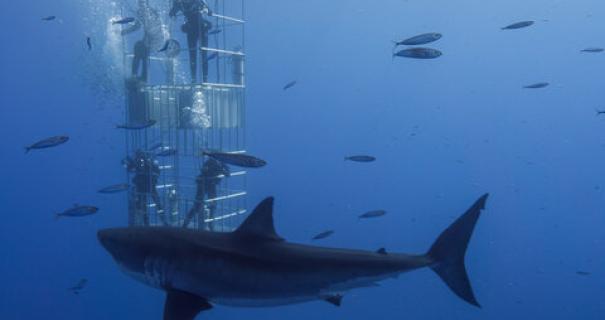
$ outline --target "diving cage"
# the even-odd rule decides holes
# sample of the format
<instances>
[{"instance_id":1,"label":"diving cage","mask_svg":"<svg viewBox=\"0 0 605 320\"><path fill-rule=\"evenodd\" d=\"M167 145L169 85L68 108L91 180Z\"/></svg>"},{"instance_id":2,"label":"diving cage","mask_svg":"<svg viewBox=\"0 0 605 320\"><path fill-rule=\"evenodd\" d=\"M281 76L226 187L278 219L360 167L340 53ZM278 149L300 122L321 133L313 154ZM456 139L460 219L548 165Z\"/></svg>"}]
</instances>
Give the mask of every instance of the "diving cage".
<instances>
[{"instance_id":1,"label":"diving cage","mask_svg":"<svg viewBox=\"0 0 605 320\"><path fill-rule=\"evenodd\" d=\"M205 46L200 43L195 48L198 61L197 72L201 75L205 57L208 67L208 77L196 82L190 80L188 47L186 37L179 27L184 18L168 19L168 8L151 9L149 0L136 0L148 7L137 11L139 21L151 17L161 22L162 17L171 22L162 22L160 29L163 41L148 46L148 57L142 62L146 75L143 80L133 69L137 42L142 37L123 32L124 68L128 75L125 80L126 94L125 130L126 140L127 178L131 183L128 193L128 225L133 226L163 226L182 227L223 232L233 231L241 222L246 214L246 171L231 166L228 174L221 173L207 179L218 181L214 192L205 192L199 197L201 169L208 158L202 152L207 150L234 153L245 153L245 140L244 9L244 0L211 0L207 3L213 12L205 17L212 25ZM144 40L151 44L148 33L153 27L150 21L142 21ZM147 172L138 172L136 166L143 166ZM186 226L184 221L189 218L191 222Z\"/></svg>"}]
</instances>

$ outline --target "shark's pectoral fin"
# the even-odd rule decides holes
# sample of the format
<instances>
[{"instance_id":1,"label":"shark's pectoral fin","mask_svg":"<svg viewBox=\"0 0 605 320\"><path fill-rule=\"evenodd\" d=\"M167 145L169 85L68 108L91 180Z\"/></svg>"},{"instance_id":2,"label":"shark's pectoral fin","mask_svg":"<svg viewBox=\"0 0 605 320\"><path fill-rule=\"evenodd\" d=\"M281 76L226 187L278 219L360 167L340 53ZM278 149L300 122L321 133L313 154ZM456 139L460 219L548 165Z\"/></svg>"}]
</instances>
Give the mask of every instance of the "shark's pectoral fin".
<instances>
[{"instance_id":1,"label":"shark's pectoral fin","mask_svg":"<svg viewBox=\"0 0 605 320\"><path fill-rule=\"evenodd\" d=\"M193 294L182 291L175 290L171 290L167 292L164 309L164 320L193 320L200 312L214 308L206 299Z\"/></svg>"},{"instance_id":2,"label":"shark's pectoral fin","mask_svg":"<svg viewBox=\"0 0 605 320\"><path fill-rule=\"evenodd\" d=\"M387 252L385 248L381 248L377 250L376 253L384 255L387 255Z\"/></svg>"},{"instance_id":3,"label":"shark's pectoral fin","mask_svg":"<svg viewBox=\"0 0 605 320\"><path fill-rule=\"evenodd\" d=\"M331 295L322 297L324 301L325 301L335 306L336 306L340 307L342 302L343 296L344 295L338 294L334 294L336 295Z\"/></svg>"}]
</instances>

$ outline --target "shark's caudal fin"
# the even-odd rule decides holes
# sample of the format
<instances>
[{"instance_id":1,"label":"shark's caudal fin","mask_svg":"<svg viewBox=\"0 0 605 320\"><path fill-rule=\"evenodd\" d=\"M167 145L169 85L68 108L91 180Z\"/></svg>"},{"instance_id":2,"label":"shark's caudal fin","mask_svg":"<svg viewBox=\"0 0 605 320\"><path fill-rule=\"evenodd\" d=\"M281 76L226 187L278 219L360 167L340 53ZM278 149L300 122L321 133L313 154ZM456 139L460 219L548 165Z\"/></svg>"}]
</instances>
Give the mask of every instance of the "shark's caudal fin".
<instances>
[{"instance_id":1,"label":"shark's caudal fin","mask_svg":"<svg viewBox=\"0 0 605 320\"><path fill-rule=\"evenodd\" d=\"M455 294L467 302L475 306L480 307L474 295L465 267L464 259L468 244L482 209L484 209L488 194L485 194L480 198L460 217L444 231L434 243L430 249L428 255L434 262L431 267Z\"/></svg>"}]
</instances>

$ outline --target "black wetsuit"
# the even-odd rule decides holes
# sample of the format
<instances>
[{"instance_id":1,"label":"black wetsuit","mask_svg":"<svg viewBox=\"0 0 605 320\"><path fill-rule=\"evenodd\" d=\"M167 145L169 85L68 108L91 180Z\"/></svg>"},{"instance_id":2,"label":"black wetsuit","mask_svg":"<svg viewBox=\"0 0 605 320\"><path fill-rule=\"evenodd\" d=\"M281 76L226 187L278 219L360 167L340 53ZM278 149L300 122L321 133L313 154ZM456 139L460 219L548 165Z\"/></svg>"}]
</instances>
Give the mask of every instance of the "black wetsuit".
<instances>
[{"instance_id":1,"label":"black wetsuit","mask_svg":"<svg viewBox=\"0 0 605 320\"><path fill-rule=\"evenodd\" d=\"M224 164L214 159L210 158L204 164L201 170L201 172L196 179L197 190L196 193L196 198L193 206L186 217L183 226L187 227L196 214L203 212L205 199L212 199L217 197L217 187L221 180L220 175L230 176L229 168ZM216 202L213 201L208 204L209 214L206 218L212 219L215 215L216 209ZM213 231L213 223L209 222L209 229Z\"/></svg>"},{"instance_id":2,"label":"black wetsuit","mask_svg":"<svg viewBox=\"0 0 605 320\"><path fill-rule=\"evenodd\" d=\"M132 63L132 76L146 82L148 78L148 69L150 53L150 50L146 39L143 39L136 42L134 48L134 57ZM139 69L142 69L140 75L139 73Z\"/></svg>"},{"instance_id":3,"label":"black wetsuit","mask_svg":"<svg viewBox=\"0 0 605 320\"><path fill-rule=\"evenodd\" d=\"M156 188L160 174L160 169L153 159L141 153L137 153L137 155L133 161L129 161L128 166L128 170L135 173L132 181L135 188L135 207L138 214L142 214L144 224L149 226L149 217L147 209L147 196L150 195L152 200L161 219L164 223L165 218L161 203L159 194Z\"/></svg>"},{"instance_id":4,"label":"black wetsuit","mask_svg":"<svg viewBox=\"0 0 605 320\"><path fill-rule=\"evenodd\" d=\"M187 34L190 68L192 83L197 83L197 55L200 48L197 43L202 47L208 47L208 33L212 27L211 23L203 17L202 12L204 9L208 9L208 14L211 15L207 5L204 1L198 0L173 0L169 16L174 17L179 12L183 13L185 17L185 22L182 27L182 31ZM207 50L201 50L201 57L203 82L207 82L208 78L208 67Z\"/></svg>"}]
</instances>

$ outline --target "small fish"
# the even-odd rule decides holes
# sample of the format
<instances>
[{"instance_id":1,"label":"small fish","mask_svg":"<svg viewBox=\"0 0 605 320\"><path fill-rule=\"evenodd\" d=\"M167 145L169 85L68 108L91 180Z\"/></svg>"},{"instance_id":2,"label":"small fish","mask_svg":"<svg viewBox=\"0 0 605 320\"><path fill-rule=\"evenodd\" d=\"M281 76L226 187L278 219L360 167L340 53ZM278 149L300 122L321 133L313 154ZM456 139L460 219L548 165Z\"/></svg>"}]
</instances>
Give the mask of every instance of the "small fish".
<instances>
[{"instance_id":1,"label":"small fish","mask_svg":"<svg viewBox=\"0 0 605 320\"><path fill-rule=\"evenodd\" d=\"M145 122L127 124L121 125L117 125L116 128L121 129L132 130L136 130L145 129L150 127L156 124L158 122L157 121L152 119Z\"/></svg>"},{"instance_id":2,"label":"small fish","mask_svg":"<svg viewBox=\"0 0 605 320\"><path fill-rule=\"evenodd\" d=\"M397 46L404 45L421 45L430 43L438 40L442 38L442 34L438 33L424 33L426 34L421 34L401 41L395 42L396 47Z\"/></svg>"},{"instance_id":3,"label":"small fish","mask_svg":"<svg viewBox=\"0 0 605 320\"><path fill-rule=\"evenodd\" d=\"M215 29L210 31L209 30L208 35L216 35L222 32L222 30L220 29Z\"/></svg>"},{"instance_id":4,"label":"small fish","mask_svg":"<svg viewBox=\"0 0 605 320\"><path fill-rule=\"evenodd\" d=\"M434 59L440 57L443 53L436 49L420 47L416 47L414 48L410 48L401 50L393 54L393 56L418 59Z\"/></svg>"},{"instance_id":5,"label":"small fish","mask_svg":"<svg viewBox=\"0 0 605 320\"><path fill-rule=\"evenodd\" d=\"M525 28L530 26L534 24L536 22L532 21L522 21L520 22L514 23L507 26L501 28L501 30L511 30Z\"/></svg>"},{"instance_id":6,"label":"small fish","mask_svg":"<svg viewBox=\"0 0 605 320\"><path fill-rule=\"evenodd\" d=\"M209 55L208 54L207 60L209 61L217 58L218 57L218 53L216 52L213 53Z\"/></svg>"},{"instance_id":7,"label":"small fish","mask_svg":"<svg viewBox=\"0 0 605 320\"><path fill-rule=\"evenodd\" d=\"M539 83L532 84L524 86L523 87L523 88L528 89L535 89L544 88L550 85L549 84L548 82L541 82Z\"/></svg>"},{"instance_id":8,"label":"small fish","mask_svg":"<svg viewBox=\"0 0 605 320\"><path fill-rule=\"evenodd\" d=\"M82 279L74 286L67 289L70 291L74 293L74 294L78 294L84 289L87 284L88 280L85 278Z\"/></svg>"},{"instance_id":9,"label":"small fish","mask_svg":"<svg viewBox=\"0 0 605 320\"><path fill-rule=\"evenodd\" d=\"M99 190L98 189L98 193L107 194L119 193L120 192L126 191L130 188L129 184L124 183L122 184L117 184L105 187Z\"/></svg>"},{"instance_id":10,"label":"small fish","mask_svg":"<svg viewBox=\"0 0 605 320\"><path fill-rule=\"evenodd\" d=\"M387 211L383 210L374 210L365 213L359 216L359 219L374 218L380 217L385 215Z\"/></svg>"},{"instance_id":11,"label":"small fish","mask_svg":"<svg viewBox=\"0 0 605 320\"><path fill-rule=\"evenodd\" d=\"M364 162L372 162L376 160L376 158L372 156L366 155L356 155L352 156L348 156L344 158L345 161Z\"/></svg>"},{"instance_id":12,"label":"small fish","mask_svg":"<svg viewBox=\"0 0 605 320\"><path fill-rule=\"evenodd\" d=\"M591 273L586 271L576 271L576 274L582 276L587 276L591 275Z\"/></svg>"},{"instance_id":13,"label":"small fish","mask_svg":"<svg viewBox=\"0 0 605 320\"><path fill-rule=\"evenodd\" d=\"M127 17L125 18L124 18L112 21L112 25L121 24L119 25L127 24L131 23L135 21L135 18L131 17Z\"/></svg>"},{"instance_id":14,"label":"small fish","mask_svg":"<svg viewBox=\"0 0 605 320\"><path fill-rule=\"evenodd\" d=\"M220 152L203 152L204 155L208 156L224 163L233 165L241 167L254 168L259 168L264 166L268 163L263 160L253 156L244 154L226 153Z\"/></svg>"},{"instance_id":15,"label":"small fish","mask_svg":"<svg viewBox=\"0 0 605 320\"><path fill-rule=\"evenodd\" d=\"M70 138L66 136L55 136L37 142L27 147L25 147L25 151L27 154L30 150L35 149L41 149L53 147L60 145L67 142Z\"/></svg>"},{"instance_id":16,"label":"small fish","mask_svg":"<svg viewBox=\"0 0 605 320\"><path fill-rule=\"evenodd\" d=\"M56 19L56 16L52 15L51 16L47 16L40 19L43 21L52 21Z\"/></svg>"},{"instance_id":17,"label":"small fish","mask_svg":"<svg viewBox=\"0 0 605 320\"><path fill-rule=\"evenodd\" d=\"M169 41L168 39L160 50L157 51L159 52L163 52L167 50L169 48L170 44L170 38Z\"/></svg>"},{"instance_id":18,"label":"small fish","mask_svg":"<svg viewBox=\"0 0 605 320\"><path fill-rule=\"evenodd\" d=\"M324 239L334 234L334 231L332 230L328 230L323 232L322 232L313 237L312 240L317 240Z\"/></svg>"},{"instance_id":19,"label":"small fish","mask_svg":"<svg viewBox=\"0 0 605 320\"><path fill-rule=\"evenodd\" d=\"M292 81L286 84L283 88L284 91L289 89L293 87L297 84L297 81L295 80L293 81Z\"/></svg>"},{"instance_id":20,"label":"small fish","mask_svg":"<svg viewBox=\"0 0 605 320\"><path fill-rule=\"evenodd\" d=\"M86 43L89 51L92 50L92 42L91 37L87 37L86 39Z\"/></svg>"},{"instance_id":21,"label":"small fish","mask_svg":"<svg viewBox=\"0 0 605 320\"><path fill-rule=\"evenodd\" d=\"M160 143L157 143L151 146L148 150L149 151L154 151L158 149L163 147L163 143L159 142Z\"/></svg>"},{"instance_id":22,"label":"small fish","mask_svg":"<svg viewBox=\"0 0 605 320\"><path fill-rule=\"evenodd\" d=\"M597 110L599 109L595 110L596 112L596 116L600 116L601 114L605 114L605 110Z\"/></svg>"},{"instance_id":23,"label":"small fish","mask_svg":"<svg viewBox=\"0 0 605 320\"><path fill-rule=\"evenodd\" d=\"M58 219L62 217L81 217L90 215L94 214L98 212L98 208L93 206L87 206L85 205L83 206L76 204L72 208L68 209L63 212L59 213L56 214L56 219Z\"/></svg>"},{"instance_id":24,"label":"small fish","mask_svg":"<svg viewBox=\"0 0 605 320\"><path fill-rule=\"evenodd\" d=\"M591 48L587 48L580 51L582 52L587 53L599 53L605 51L605 49L604 48L592 47Z\"/></svg>"},{"instance_id":25,"label":"small fish","mask_svg":"<svg viewBox=\"0 0 605 320\"><path fill-rule=\"evenodd\" d=\"M156 152L156 156L161 157L166 157L173 156L177 154L177 150L173 148L168 147L164 147L162 150L157 153Z\"/></svg>"}]
</instances>

